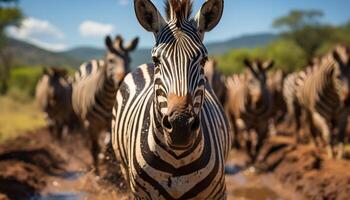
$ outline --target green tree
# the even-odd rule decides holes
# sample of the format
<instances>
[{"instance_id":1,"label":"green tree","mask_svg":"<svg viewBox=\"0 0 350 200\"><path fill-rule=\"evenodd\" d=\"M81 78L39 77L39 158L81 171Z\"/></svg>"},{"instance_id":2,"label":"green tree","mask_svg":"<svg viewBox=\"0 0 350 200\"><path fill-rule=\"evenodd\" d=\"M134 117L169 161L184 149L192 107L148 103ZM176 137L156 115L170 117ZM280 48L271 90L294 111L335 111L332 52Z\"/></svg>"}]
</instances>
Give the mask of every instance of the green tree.
<instances>
[{"instance_id":1,"label":"green tree","mask_svg":"<svg viewBox=\"0 0 350 200\"><path fill-rule=\"evenodd\" d=\"M0 94L3 94L7 92L8 86L8 79L12 65L12 57L10 52L6 47L5 49L7 42L7 38L5 32L6 27L11 26L19 26L21 21L23 17L21 10L18 7L18 0L0 0L0 62Z\"/></svg>"},{"instance_id":2,"label":"green tree","mask_svg":"<svg viewBox=\"0 0 350 200\"><path fill-rule=\"evenodd\" d=\"M267 60L271 60L275 61L275 65L274 69L282 69L287 72L296 71L294 70L300 69L305 65L307 60L305 53L294 41L286 39L279 39L266 46L252 49L236 49L229 52L221 56L215 57L218 61L220 69L225 74L229 74L242 72L245 67L242 61L246 58L253 59Z\"/></svg>"},{"instance_id":3,"label":"green tree","mask_svg":"<svg viewBox=\"0 0 350 200\"><path fill-rule=\"evenodd\" d=\"M270 44L264 48L262 49L262 53L266 54L263 57L267 60L274 60L275 62L275 69L279 68L280 69L284 70L286 72L291 72L302 68L306 63L306 57L305 53L294 41L285 39L280 39Z\"/></svg>"},{"instance_id":4,"label":"green tree","mask_svg":"<svg viewBox=\"0 0 350 200\"><path fill-rule=\"evenodd\" d=\"M281 34L286 38L292 40L304 50L308 59L312 58L317 50L322 44L324 41L330 39L328 38L331 34L332 28L321 23L321 19L323 15L322 11L314 10L293 10L286 16L281 17L277 19L273 22L273 27L285 31Z\"/></svg>"},{"instance_id":5,"label":"green tree","mask_svg":"<svg viewBox=\"0 0 350 200\"><path fill-rule=\"evenodd\" d=\"M318 26L320 23L320 18L324 15L322 11L316 10L293 10L286 16L284 16L277 19L273 22L273 27L278 28L285 28L289 31L294 31L302 29L306 26Z\"/></svg>"}]
</instances>

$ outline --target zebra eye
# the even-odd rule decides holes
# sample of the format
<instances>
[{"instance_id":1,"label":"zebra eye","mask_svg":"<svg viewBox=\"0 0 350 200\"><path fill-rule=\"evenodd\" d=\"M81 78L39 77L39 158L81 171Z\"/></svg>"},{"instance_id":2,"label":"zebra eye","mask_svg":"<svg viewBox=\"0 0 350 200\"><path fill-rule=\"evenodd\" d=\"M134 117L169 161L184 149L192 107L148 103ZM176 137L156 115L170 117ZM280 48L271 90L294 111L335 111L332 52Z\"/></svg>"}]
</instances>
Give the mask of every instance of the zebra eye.
<instances>
[{"instance_id":1,"label":"zebra eye","mask_svg":"<svg viewBox=\"0 0 350 200\"><path fill-rule=\"evenodd\" d=\"M204 67L207 61L208 61L208 57L204 57L200 62L200 65Z\"/></svg>"},{"instance_id":2,"label":"zebra eye","mask_svg":"<svg viewBox=\"0 0 350 200\"><path fill-rule=\"evenodd\" d=\"M157 57L153 56L152 59L155 66L156 66L160 65L160 61Z\"/></svg>"}]
</instances>

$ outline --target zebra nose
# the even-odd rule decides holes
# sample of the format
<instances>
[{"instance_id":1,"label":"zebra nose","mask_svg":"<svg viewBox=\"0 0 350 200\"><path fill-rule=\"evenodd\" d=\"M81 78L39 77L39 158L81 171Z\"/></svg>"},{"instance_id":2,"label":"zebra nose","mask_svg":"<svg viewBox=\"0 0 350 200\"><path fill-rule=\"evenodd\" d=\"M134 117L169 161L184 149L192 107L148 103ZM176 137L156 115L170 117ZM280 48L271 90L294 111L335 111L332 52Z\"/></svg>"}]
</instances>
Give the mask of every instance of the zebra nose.
<instances>
[{"instance_id":1,"label":"zebra nose","mask_svg":"<svg viewBox=\"0 0 350 200\"><path fill-rule=\"evenodd\" d=\"M162 125L166 132L169 137L170 141L171 144L177 146L185 146L189 144L190 144L197 132L200 126L200 122L199 117L188 113L177 113L175 112L170 114L163 117L162 121Z\"/></svg>"}]
</instances>

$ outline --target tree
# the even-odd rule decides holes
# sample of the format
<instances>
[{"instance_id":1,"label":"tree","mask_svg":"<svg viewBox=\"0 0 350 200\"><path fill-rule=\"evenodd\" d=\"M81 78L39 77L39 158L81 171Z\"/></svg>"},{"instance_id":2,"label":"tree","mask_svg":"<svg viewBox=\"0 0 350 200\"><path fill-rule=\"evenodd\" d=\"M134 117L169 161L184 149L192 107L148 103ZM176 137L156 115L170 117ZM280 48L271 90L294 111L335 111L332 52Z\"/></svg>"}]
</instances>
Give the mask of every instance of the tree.
<instances>
[{"instance_id":1,"label":"tree","mask_svg":"<svg viewBox=\"0 0 350 200\"><path fill-rule=\"evenodd\" d=\"M273 27L278 28L286 28L290 31L294 31L299 30L305 27L306 26L318 26L320 23L320 18L324 15L322 11L316 10L293 10L286 16L284 16L277 19L273 22Z\"/></svg>"},{"instance_id":2,"label":"tree","mask_svg":"<svg viewBox=\"0 0 350 200\"><path fill-rule=\"evenodd\" d=\"M6 27L11 26L19 26L22 18L23 18L22 12L21 11L18 7L18 0L0 0L0 62L0 94L4 94L7 92L8 84L8 79L10 72L12 64L12 59L11 53L4 47L6 47L7 39L5 32Z\"/></svg>"},{"instance_id":3,"label":"tree","mask_svg":"<svg viewBox=\"0 0 350 200\"><path fill-rule=\"evenodd\" d=\"M323 16L323 12L316 10L293 10L286 16L281 17L277 19L273 22L273 27L285 31L281 34L286 38L292 40L304 50L308 59L312 58L317 50L325 40L328 40L332 29L330 26L323 25L320 20Z\"/></svg>"}]
</instances>

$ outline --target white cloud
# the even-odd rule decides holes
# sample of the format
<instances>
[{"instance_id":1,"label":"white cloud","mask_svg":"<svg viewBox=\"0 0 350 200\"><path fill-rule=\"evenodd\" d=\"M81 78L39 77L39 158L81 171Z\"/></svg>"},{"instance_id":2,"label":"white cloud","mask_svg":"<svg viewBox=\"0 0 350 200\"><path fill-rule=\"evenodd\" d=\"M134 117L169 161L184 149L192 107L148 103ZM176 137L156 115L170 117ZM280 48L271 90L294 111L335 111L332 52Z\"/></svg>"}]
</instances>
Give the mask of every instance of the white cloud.
<instances>
[{"instance_id":1,"label":"white cloud","mask_svg":"<svg viewBox=\"0 0 350 200\"><path fill-rule=\"evenodd\" d=\"M111 33L115 29L113 25L109 24L104 24L97 22L87 20L87 21L82 22L79 27L79 31L82 36L85 37L102 37L106 35Z\"/></svg>"},{"instance_id":2,"label":"white cloud","mask_svg":"<svg viewBox=\"0 0 350 200\"><path fill-rule=\"evenodd\" d=\"M12 26L7 29L7 34L11 37L31 43L43 48L54 51L60 51L65 49L66 45L62 42L65 37L63 32L49 22L44 20L43 20L30 17L23 20L20 27L16 27Z\"/></svg>"}]
</instances>

